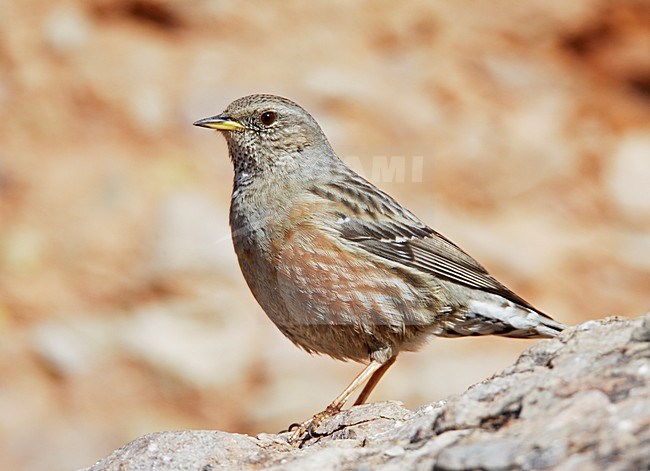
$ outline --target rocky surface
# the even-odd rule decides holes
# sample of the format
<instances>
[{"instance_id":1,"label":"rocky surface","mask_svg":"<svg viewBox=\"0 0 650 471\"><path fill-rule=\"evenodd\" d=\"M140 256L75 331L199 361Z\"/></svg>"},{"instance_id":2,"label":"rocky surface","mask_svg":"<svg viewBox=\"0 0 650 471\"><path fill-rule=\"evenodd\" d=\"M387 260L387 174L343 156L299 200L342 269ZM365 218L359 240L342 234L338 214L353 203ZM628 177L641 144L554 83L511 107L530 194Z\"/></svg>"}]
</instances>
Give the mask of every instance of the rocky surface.
<instances>
[{"instance_id":1,"label":"rocky surface","mask_svg":"<svg viewBox=\"0 0 650 471\"><path fill-rule=\"evenodd\" d=\"M142 437L119 449L86 471L251 469L386 469L482 470L535 469L582 470L587 469L628 470L648 469L650 463L650 314L634 320L613 317L598 321L590 321L569 329L556 339L540 341L521 355L517 362L500 373L445 401L428 405L414 412L394 402L385 402L356 407L324 422L316 431L318 435L299 448L288 445L287 434L250 436L216 431L182 431L154 433Z\"/></svg>"}]
</instances>

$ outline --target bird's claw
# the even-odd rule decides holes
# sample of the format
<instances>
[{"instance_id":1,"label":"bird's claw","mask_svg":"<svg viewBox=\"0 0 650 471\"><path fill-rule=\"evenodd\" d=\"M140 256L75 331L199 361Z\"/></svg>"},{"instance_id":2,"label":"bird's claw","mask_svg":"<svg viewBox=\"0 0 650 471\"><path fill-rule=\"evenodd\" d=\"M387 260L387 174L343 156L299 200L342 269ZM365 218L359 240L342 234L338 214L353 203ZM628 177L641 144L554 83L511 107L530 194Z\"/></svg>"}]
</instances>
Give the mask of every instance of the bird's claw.
<instances>
[{"instance_id":1,"label":"bird's claw","mask_svg":"<svg viewBox=\"0 0 650 471\"><path fill-rule=\"evenodd\" d=\"M291 424L285 429L281 430L276 433L279 434L277 435L286 433L291 432L297 428L301 426L301 424L296 422L295 422Z\"/></svg>"},{"instance_id":2,"label":"bird's claw","mask_svg":"<svg viewBox=\"0 0 650 471\"><path fill-rule=\"evenodd\" d=\"M318 427L324 420L337 414L340 411L333 408L328 408L316 414L311 418L299 425L297 424L293 424L289 427L289 431L295 428L297 428L289 439L289 443L296 445L297 444L299 448L303 446L306 441L312 438L316 438L325 435L316 431Z\"/></svg>"}]
</instances>

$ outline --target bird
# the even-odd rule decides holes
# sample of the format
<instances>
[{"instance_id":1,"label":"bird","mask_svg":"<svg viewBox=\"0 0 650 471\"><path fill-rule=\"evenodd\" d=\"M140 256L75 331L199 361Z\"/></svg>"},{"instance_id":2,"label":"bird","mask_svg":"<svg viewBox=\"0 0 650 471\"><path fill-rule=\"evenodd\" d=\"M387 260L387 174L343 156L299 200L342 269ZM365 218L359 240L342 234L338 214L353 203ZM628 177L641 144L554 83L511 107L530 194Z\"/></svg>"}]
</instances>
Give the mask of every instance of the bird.
<instances>
[{"instance_id":1,"label":"bird","mask_svg":"<svg viewBox=\"0 0 650 471\"><path fill-rule=\"evenodd\" d=\"M515 338L552 338L566 328L496 280L485 268L453 242L441 235L386 193L348 167L336 154L318 123L304 108L289 99L269 94L254 94L234 100L222 113L196 121L193 125L219 131L225 138L234 172L229 219L233 244L243 276L260 307L286 337L308 353L325 354L337 360L361 362L366 365L350 384L322 411L297 426L291 441L305 443L323 420L339 413L357 390L362 389L353 405L362 405L401 352L418 350L431 336L454 337L493 335Z\"/></svg>"}]
</instances>

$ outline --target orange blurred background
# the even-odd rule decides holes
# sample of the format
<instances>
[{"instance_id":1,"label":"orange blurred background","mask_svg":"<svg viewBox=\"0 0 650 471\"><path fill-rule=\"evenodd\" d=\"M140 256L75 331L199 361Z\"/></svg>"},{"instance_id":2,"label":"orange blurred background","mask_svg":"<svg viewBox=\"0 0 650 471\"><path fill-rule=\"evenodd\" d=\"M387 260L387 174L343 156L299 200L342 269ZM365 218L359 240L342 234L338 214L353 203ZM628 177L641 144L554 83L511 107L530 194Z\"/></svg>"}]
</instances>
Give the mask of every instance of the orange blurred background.
<instances>
[{"instance_id":1,"label":"orange blurred background","mask_svg":"<svg viewBox=\"0 0 650 471\"><path fill-rule=\"evenodd\" d=\"M192 121L217 113L241 95L262 92L281 94L303 105L319 122L341 157L483 263L496 277L544 311L567 324L611 315L638 316L650 308L650 3L646 0L513 1L270 1L266 2L139 0L0 1L0 408L0 469L61 470L86 466L144 432L202 427L244 433L275 432L322 409L361 368L300 352L271 325L246 288L231 247L227 218L232 172L223 138L191 125ZM532 342L486 338L433 341L418 354L403 354L375 392L372 400L399 399L412 408L456 394L512 362ZM381 171L387 161L405 166L403 176Z\"/></svg>"}]
</instances>

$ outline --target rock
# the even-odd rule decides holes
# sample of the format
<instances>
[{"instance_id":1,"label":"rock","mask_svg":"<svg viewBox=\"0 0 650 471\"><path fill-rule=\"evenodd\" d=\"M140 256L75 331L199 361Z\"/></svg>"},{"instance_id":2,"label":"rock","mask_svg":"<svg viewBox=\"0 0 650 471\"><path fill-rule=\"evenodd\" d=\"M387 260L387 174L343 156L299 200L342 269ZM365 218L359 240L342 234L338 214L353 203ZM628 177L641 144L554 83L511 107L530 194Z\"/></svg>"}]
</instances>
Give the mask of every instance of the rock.
<instances>
[{"instance_id":1,"label":"rock","mask_svg":"<svg viewBox=\"0 0 650 471\"><path fill-rule=\"evenodd\" d=\"M152 370L195 388L217 388L226 389L231 385L242 381L248 375L253 361L251 349L237 334L242 327L242 323L250 323L251 321L233 316L219 315L218 299L194 303L181 302L151 305L132 313L121 329L121 345L124 352L149 366Z\"/></svg>"},{"instance_id":2,"label":"rock","mask_svg":"<svg viewBox=\"0 0 650 471\"><path fill-rule=\"evenodd\" d=\"M173 114L169 101L162 90L149 84L148 86L138 88L133 92L128 108L130 115L141 131L154 136L167 126L169 121L168 117Z\"/></svg>"},{"instance_id":3,"label":"rock","mask_svg":"<svg viewBox=\"0 0 650 471\"><path fill-rule=\"evenodd\" d=\"M86 374L96 365L99 356L100 344L90 323L79 323L72 325L51 320L40 324L33 329L31 339L32 348L36 356L50 372L60 377Z\"/></svg>"},{"instance_id":4,"label":"rock","mask_svg":"<svg viewBox=\"0 0 650 471\"><path fill-rule=\"evenodd\" d=\"M86 43L91 30L91 25L89 20L84 13L82 8L74 5L68 5L55 8L49 15L44 24L43 33L46 44L55 52L63 55L68 54L80 48Z\"/></svg>"},{"instance_id":5,"label":"rock","mask_svg":"<svg viewBox=\"0 0 650 471\"><path fill-rule=\"evenodd\" d=\"M599 469L615 470L648 469L650 461L650 315L634 320L613 317L587 323L568 329L555 339L541 341L523 353L516 363L500 373L443 402L432 404L413 412L394 402L376 403L355 407L325 421L315 431L315 437L295 448L287 443L288 434L261 434L256 437L213 431L161 432L144 436L126 445L86 471L249 469L259 467L276 470L293 469L376 469L493 470L516 469L528 470L549 468L566 470Z\"/></svg>"},{"instance_id":6,"label":"rock","mask_svg":"<svg viewBox=\"0 0 650 471\"><path fill-rule=\"evenodd\" d=\"M647 190L650 179L650 137L646 130L638 132L631 132L622 139L618 149L612 157L611 162L612 167L609 173L607 184L613 201L617 203L622 211L632 217L636 216L640 213L644 216L650 215L650 195Z\"/></svg>"},{"instance_id":7,"label":"rock","mask_svg":"<svg viewBox=\"0 0 650 471\"><path fill-rule=\"evenodd\" d=\"M179 191L172 194L161 205L160 216L157 224L150 265L150 270L154 273L162 276L172 273L184 272L195 273L208 272L231 276L240 281L236 260L232 245L227 219L223 217L225 211L215 205L213 201L205 195L192 192Z\"/></svg>"}]
</instances>

